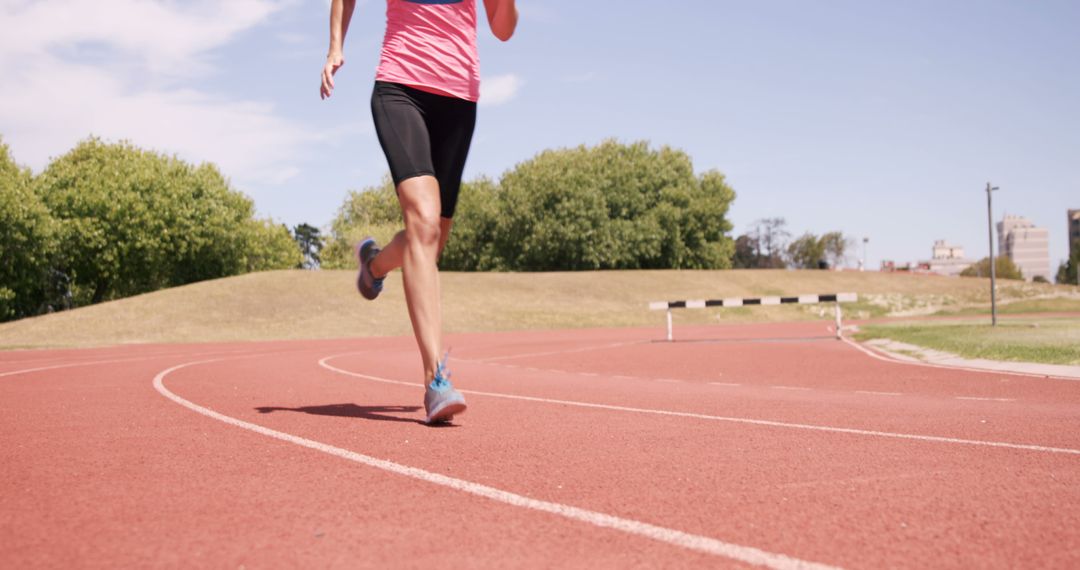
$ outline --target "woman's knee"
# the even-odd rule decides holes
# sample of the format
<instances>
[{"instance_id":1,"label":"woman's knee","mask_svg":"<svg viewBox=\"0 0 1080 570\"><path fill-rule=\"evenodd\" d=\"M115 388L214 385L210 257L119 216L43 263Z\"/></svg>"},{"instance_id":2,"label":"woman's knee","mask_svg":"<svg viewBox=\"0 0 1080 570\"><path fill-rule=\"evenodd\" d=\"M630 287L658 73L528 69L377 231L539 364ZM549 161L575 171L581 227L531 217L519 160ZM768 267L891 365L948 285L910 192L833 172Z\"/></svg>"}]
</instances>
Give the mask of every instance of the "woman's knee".
<instances>
[{"instance_id":1,"label":"woman's knee","mask_svg":"<svg viewBox=\"0 0 1080 570\"><path fill-rule=\"evenodd\" d=\"M416 212L411 215L407 214L405 218L406 227L405 231L406 235L406 241L411 244L420 245L426 247L437 247L440 243L442 234L439 215L436 211L433 214L421 213Z\"/></svg>"},{"instance_id":2,"label":"woman's knee","mask_svg":"<svg viewBox=\"0 0 1080 570\"><path fill-rule=\"evenodd\" d=\"M400 183L397 190L403 213L406 229L406 241L411 244L419 244L423 246L437 247L441 238L440 205L438 189L438 184L435 178L430 176L421 176L408 179Z\"/></svg>"}]
</instances>

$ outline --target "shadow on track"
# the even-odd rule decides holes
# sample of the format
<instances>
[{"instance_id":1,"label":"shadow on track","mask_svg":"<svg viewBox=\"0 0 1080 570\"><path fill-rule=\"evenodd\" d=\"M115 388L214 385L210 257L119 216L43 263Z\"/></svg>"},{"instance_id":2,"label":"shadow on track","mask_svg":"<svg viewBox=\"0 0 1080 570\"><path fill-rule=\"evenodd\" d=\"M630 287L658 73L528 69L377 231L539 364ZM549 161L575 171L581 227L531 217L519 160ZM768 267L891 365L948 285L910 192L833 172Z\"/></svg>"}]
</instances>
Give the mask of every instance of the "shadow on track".
<instances>
[{"instance_id":1,"label":"shadow on track","mask_svg":"<svg viewBox=\"0 0 1080 570\"><path fill-rule=\"evenodd\" d=\"M423 425L427 427L449 427L453 425L446 423L429 425L422 420L394 415L389 415L396 413L414 413L420 410L420 406L360 406L353 403L313 406L305 406L294 408L266 406L262 407L256 407L255 410L263 414L280 411L300 412L315 415L358 418L367 420L412 423Z\"/></svg>"}]
</instances>

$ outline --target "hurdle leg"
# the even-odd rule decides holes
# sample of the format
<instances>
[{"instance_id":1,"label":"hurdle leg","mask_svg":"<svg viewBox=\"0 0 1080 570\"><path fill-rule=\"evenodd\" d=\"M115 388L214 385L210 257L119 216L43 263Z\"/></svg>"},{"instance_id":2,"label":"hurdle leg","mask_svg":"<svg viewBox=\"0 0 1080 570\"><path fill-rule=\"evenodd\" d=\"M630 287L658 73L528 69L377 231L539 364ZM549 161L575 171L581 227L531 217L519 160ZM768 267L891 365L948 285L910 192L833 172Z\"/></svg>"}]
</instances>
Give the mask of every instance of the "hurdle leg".
<instances>
[{"instance_id":1,"label":"hurdle leg","mask_svg":"<svg viewBox=\"0 0 1080 570\"><path fill-rule=\"evenodd\" d=\"M842 310L839 302L835 302L835 334L837 340L842 340Z\"/></svg>"},{"instance_id":2,"label":"hurdle leg","mask_svg":"<svg viewBox=\"0 0 1080 570\"><path fill-rule=\"evenodd\" d=\"M669 308L666 313L666 338L669 343L673 340L672 312Z\"/></svg>"}]
</instances>

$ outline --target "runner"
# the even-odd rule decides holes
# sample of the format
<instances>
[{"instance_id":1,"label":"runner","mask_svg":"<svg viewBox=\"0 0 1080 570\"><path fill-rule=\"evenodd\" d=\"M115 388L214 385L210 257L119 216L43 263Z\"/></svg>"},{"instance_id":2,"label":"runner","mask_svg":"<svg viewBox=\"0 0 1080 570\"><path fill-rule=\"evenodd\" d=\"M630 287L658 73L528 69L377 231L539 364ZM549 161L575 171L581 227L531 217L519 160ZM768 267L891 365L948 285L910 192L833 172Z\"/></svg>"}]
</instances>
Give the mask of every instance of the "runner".
<instances>
[{"instance_id":1,"label":"runner","mask_svg":"<svg viewBox=\"0 0 1080 570\"><path fill-rule=\"evenodd\" d=\"M358 288L363 296L371 301L380 294L386 274L401 267L408 310L423 363L426 390L425 405L428 423L445 422L466 410L465 398L453 388L442 343L440 288L437 261L449 237L463 170L474 130L480 78L476 41L477 26L476 0L387 0L387 23L371 103L376 132L388 162L406 226L382 250L371 237L356 246L359 263ZM330 50L322 73L321 98L331 97L335 75L344 63L343 45L356 0L332 0L330 18ZM503 42L509 40L516 28L518 16L514 0L482 0L492 33Z\"/></svg>"}]
</instances>

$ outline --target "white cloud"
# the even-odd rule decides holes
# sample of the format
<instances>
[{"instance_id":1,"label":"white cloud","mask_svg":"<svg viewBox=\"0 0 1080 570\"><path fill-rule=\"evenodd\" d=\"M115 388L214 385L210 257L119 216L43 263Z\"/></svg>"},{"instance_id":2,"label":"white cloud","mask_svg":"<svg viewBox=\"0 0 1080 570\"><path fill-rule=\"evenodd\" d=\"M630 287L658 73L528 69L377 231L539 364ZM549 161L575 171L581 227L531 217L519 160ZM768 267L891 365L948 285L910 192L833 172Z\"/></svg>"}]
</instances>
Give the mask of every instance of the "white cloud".
<instances>
[{"instance_id":1,"label":"white cloud","mask_svg":"<svg viewBox=\"0 0 1080 570\"><path fill-rule=\"evenodd\" d=\"M110 47L125 58L140 63L154 72L176 71L185 68L211 49L224 45L239 32L257 25L288 3L283 0L191 0L183 2L160 0L51 0L47 2L20 0L0 0L0 10L5 21L4 34L0 38L0 52L7 58L41 55L52 50L77 48L81 45L102 45Z\"/></svg>"},{"instance_id":2,"label":"white cloud","mask_svg":"<svg viewBox=\"0 0 1080 570\"><path fill-rule=\"evenodd\" d=\"M504 104L515 98L524 81L514 74L505 74L481 79L481 94L479 104L485 106L492 106Z\"/></svg>"},{"instance_id":3,"label":"white cloud","mask_svg":"<svg viewBox=\"0 0 1080 570\"><path fill-rule=\"evenodd\" d=\"M239 99L191 88L191 79L211 70L210 57L239 34L264 22L290 0L140 0L52 0L48 1L0 0L0 20L4 31L0 39L0 130L18 160L38 170L91 133L109 140L127 139L140 146L179 155L186 160L216 162L227 175L239 181L270 184L279 183L298 173L293 161L304 145L324 138L279 115L269 103Z\"/></svg>"}]
</instances>

